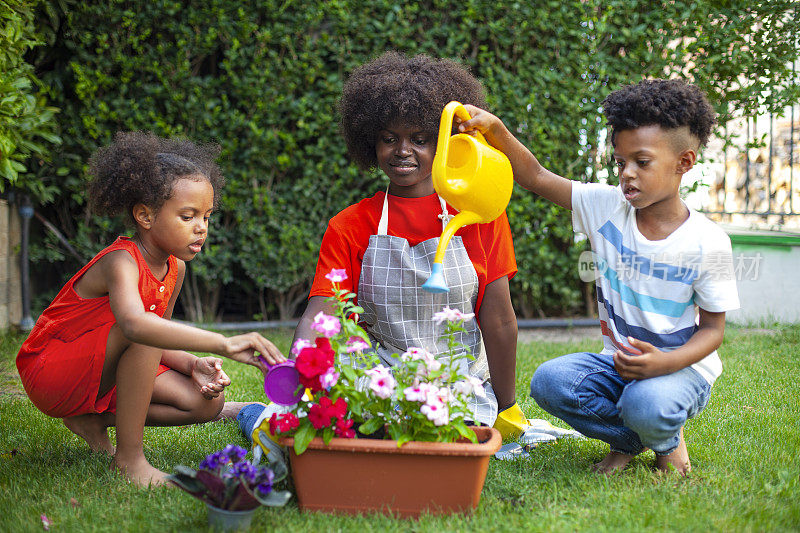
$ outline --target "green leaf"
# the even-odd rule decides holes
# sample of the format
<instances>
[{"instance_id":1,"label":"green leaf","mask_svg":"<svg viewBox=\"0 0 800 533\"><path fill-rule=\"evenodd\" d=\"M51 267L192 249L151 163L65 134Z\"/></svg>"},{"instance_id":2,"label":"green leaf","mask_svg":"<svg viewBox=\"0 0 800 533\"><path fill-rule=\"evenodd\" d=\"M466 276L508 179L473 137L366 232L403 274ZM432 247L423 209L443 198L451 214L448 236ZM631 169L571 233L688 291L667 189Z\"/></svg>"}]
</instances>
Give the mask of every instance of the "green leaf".
<instances>
[{"instance_id":1,"label":"green leaf","mask_svg":"<svg viewBox=\"0 0 800 533\"><path fill-rule=\"evenodd\" d=\"M316 435L316 429L304 418L304 422L294 436L294 446L293 446L295 453L299 455L303 453Z\"/></svg>"},{"instance_id":2,"label":"green leaf","mask_svg":"<svg viewBox=\"0 0 800 533\"><path fill-rule=\"evenodd\" d=\"M366 435L370 435L376 431L384 425L383 419L378 417L374 417L361 424L359 428L360 432Z\"/></svg>"}]
</instances>

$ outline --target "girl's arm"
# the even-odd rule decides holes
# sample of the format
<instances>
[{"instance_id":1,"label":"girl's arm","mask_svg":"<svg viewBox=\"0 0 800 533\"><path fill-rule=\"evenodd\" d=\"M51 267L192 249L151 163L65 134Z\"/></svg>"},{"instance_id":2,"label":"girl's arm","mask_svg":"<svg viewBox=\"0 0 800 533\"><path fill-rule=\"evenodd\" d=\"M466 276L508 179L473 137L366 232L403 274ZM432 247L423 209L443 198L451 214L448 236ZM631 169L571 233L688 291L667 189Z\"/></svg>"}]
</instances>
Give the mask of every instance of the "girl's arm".
<instances>
[{"instance_id":1,"label":"girl's arm","mask_svg":"<svg viewBox=\"0 0 800 533\"><path fill-rule=\"evenodd\" d=\"M464 106L471 116L471 120L460 123L458 127L459 131L468 133L473 130L481 132L489 143L507 156L511 162L514 179L523 187L567 209L571 209L571 196L572 182L544 168L533 154L518 140L511 133L500 119L486 111L471 105ZM461 120L456 118L457 124Z\"/></svg>"},{"instance_id":2,"label":"girl's arm","mask_svg":"<svg viewBox=\"0 0 800 533\"><path fill-rule=\"evenodd\" d=\"M517 320L511 302L508 276L502 276L486 286L479 314L479 321L487 356L492 385L498 401L498 408L500 412L515 404L516 353L517 335Z\"/></svg>"},{"instance_id":3,"label":"girl's arm","mask_svg":"<svg viewBox=\"0 0 800 533\"><path fill-rule=\"evenodd\" d=\"M215 353L266 370L257 358L255 352L260 353L273 365L286 359L271 342L255 332L229 337L213 332L171 321L146 311L138 291L138 268L134 260L129 254L122 252L111 252L96 264L102 269L102 276L106 283L111 309L124 335L132 342L171 350L175 349ZM175 301L171 301L167 311L170 315ZM177 298L177 289L172 298Z\"/></svg>"}]
</instances>

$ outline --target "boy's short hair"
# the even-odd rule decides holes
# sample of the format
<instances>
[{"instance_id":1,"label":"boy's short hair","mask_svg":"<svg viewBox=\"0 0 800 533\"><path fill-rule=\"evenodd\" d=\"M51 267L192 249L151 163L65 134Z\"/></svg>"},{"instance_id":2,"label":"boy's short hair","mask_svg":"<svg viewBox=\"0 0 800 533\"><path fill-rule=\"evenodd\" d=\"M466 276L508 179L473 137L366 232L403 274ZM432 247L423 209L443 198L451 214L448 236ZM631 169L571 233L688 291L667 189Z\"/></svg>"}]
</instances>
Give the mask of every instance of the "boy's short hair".
<instances>
[{"instance_id":1,"label":"boy's short hair","mask_svg":"<svg viewBox=\"0 0 800 533\"><path fill-rule=\"evenodd\" d=\"M390 51L355 69L345 83L339 105L341 116L341 128L351 159L361 168L367 169L377 166L375 147L379 131L393 125L415 126L433 134L437 133L441 113L445 105L452 100L485 108L485 98L482 84L469 71L466 67L452 60L435 58L422 54L409 57L394 51Z\"/></svg>"},{"instance_id":2,"label":"boy's short hair","mask_svg":"<svg viewBox=\"0 0 800 533\"><path fill-rule=\"evenodd\" d=\"M602 103L603 111L612 130L612 145L617 132L652 125L658 125L667 130L684 127L688 127L689 131L699 142L699 146L705 146L716 121L716 114L704 93L699 88L680 79L653 79L626 86L609 94Z\"/></svg>"}]
</instances>

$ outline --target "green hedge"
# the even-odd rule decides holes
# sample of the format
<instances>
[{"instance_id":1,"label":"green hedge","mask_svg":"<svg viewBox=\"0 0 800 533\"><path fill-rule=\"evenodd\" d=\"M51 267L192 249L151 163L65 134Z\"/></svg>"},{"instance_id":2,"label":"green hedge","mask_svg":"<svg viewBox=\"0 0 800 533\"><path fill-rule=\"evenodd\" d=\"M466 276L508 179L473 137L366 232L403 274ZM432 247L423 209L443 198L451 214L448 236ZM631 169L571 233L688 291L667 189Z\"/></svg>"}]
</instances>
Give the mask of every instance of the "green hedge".
<instances>
[{"instance_id":1,"label":"green hedge","mask_svg":"<svg viewBox=\"0 0 800 533\"><path fill-rule=\"evenodd\" d=\"M85 213L85 165L89 153L109 141L116 130L151 130L160 135L182 135L199 140L215 140L223 146L221 161L228 182L219 214L214 217L209 247L191 264L181 303L188 318L209 320L224 314L270 319L298 314L313 274L319 243L328 219L345 206L386 186L379 175L360 172L349 163L338 130L336 104L344 79L356 66L389 49L461 59L486 84L490 106L552 170L576 179L593 180L605 164L594 141L602 131L598 108L603 96L621 84L680 71L692 53L698 59L719 43L712 62L697 64L691 73L719 99L721 110L759 93L746 87L733 100L725 95L737 73L729 66L744 63L742 52L731 58L729 47L736 34L721 44L707 36L724 30L708 23L715 3L668 2L660 9L630 0L557 0L506 2L484 0L399 2L386 0L310 2L258 0L242 4L225 0L128 2L117 0L82 3L62 0L49 5L49 16L41 17L52 43L32 58L61 113L58 118L63 145L35 175L41 185L59 190L53 202L38 208L73 245L79 256L89 257L122 230L117 221L93 219ZM580 314L588 310L575 265L583 244L575 244L568 213L518 188L508 209L520 271L512 283L513 299L521 316ZM778 83L787 77L786 58L797 52L786 47L796 40L796 21L791 28L774 30L776 42L751 52L754 61L767 61ZM80 266L51 233L42 236L34 261L41 272L70 272ZM748 2L724 2L726 13L745 28L750 14L785 13L791 3L779 1L751 9ZM698 35L700 40L673 50L666 47L678 35ZM55 287L38 285L40 295ZM65 176L57 176L57 168L70 169ZM781 95L797 89L787 85Z\"/></svg>"},{"instance_id":2,"label":"green hedge","mask_svg":"<svg viewBox=\"0 0 800 533\"><path fill-rule=\"evenodd\" d=\"M46 101L39 89L39 81L35 75L33 66L24 60L24 55L42 42L34 23L35 2L21 0L0 0L0 193L12 187L33 195L40 201L50 200L54 191L35 179L28 168L31 157L45 158L52 145L57 145L60 140L54 132L56 109L47 105Z\"/></svg>"}]
</instances>

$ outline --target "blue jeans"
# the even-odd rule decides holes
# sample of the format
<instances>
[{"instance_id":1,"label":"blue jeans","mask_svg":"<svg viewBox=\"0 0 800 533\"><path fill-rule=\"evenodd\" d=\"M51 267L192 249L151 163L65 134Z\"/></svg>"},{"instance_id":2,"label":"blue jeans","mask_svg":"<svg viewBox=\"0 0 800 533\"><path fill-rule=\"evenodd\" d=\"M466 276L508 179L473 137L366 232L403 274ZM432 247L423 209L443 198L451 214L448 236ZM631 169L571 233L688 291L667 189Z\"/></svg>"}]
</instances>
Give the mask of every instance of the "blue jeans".
<instances>
[{"instance_id":1,"label":"blue jeans","mask_svg":"<svg viewBox=\"0 0 800 533\"><path fill-rule=\"evenodd\" d=\"M624 380L615 370L612 356L585 352L569 354L547 361L538 367L531 381L531 395L542 409L564 421L587 437L599 439L610 444L612 451L635 455L646 447L661 455L667 455L676 449L679 443L679 430L688 419L698 414L708 402L711 386L697 371L689 367L671 374L640 380Z\"/></svg>"}]
</instances>

